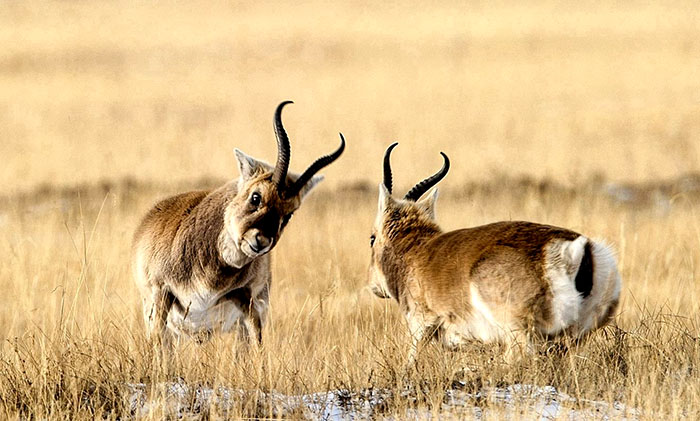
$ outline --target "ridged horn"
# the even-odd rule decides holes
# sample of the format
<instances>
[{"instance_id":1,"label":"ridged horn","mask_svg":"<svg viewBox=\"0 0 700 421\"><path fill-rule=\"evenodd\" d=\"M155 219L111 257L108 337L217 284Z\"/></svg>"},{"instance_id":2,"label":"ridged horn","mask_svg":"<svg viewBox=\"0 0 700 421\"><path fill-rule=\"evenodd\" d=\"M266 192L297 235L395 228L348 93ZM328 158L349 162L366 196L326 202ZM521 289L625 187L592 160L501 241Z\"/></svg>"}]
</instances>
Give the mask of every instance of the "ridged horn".
<instances>
[{"instance_id":1,"label":"ridged horn","mask_svg":"<svg viewBox=\"0 0 700 421\"><path fill-rule=\"evenodd\" d=\"M392 173L390 161L390 156L392 151L398 144L398 142L395 142L388 147L385 152L383 166L383 181L384 185L387 189L390 194L392 193L393 183Z\"/></svg>"},{"instance_id":2,"label":"ridged horn","mask_svg":"<svg viewBox=\"0 0 700 421\"><path fill-rule=\"evenodd\" d=\"M285 188L286 179L288 171L290 159L291 149L289 140L281 120L281 113L285 105L293 103L293 101L284 101L278 105L274 117L274 129L276 137L278 149L278 157L272 178L272 182L277 186L278 191L282 192Z\"/></svg>"},{"instance_id":3,"label":"ridged horn","mask_svg":"<svg viewBox=\"0 0 700 421\"><path fill-rule=\"evenodd\" d=\"M345 148L345 140L343 134L339 133L341 141L340 145L337 150L330 154L323 156L312 163L285 193L285 197L292 197L298 194L306 183L319 171L339 158Z\"/></svg>"},{"instance_id":4,"label":"ridged horn","mask_svg":"<svg viewBox=\"0 0 700 421\"><path fill-rule=\"evenodd\" d=\"M444 160L443 168L435 174L429 177L418 183L406 194L405 199L416 202L424 193L435 185L446 176L450 166L450 162L446 154L440 152Z\"/></svg>"}]
</instances>

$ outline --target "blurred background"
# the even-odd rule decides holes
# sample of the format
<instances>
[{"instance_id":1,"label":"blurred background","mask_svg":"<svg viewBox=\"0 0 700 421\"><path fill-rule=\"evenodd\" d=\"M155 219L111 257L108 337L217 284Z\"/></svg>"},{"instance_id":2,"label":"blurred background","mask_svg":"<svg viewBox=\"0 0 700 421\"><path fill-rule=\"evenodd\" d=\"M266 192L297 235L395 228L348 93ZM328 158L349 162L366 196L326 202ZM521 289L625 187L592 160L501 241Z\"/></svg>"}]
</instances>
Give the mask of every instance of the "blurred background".
<instances>
[{"instance_id":1,"label":"blurred background","mask_svg":"<svg viewBox=\"0 0 700 421\"><path fill-rule=\"evenodd\" d=\"M295 100L282 115L292 143L291 170L302 171L316 158L337 148L341 130L349 143L343 157L322 171L327 180L304 203L273 252L269 323L264 332L263 349L253 358L237 355L232 334L201 347L185 342L176 373L187 382L293 394L384 387L404 396L396 374L403 372L409 337L396 304L376 298L366 289L370 235L384 150L392 141L401 142L392 156L396 195L441 167L440 150L452 158L451 172L440 185L438 220L446 230L517 218L561 226L608 241L616 251L624 284L617 321L564 358L533 359L518 366L499 364L498 348L475 345L458 354L431 347L421 371L407 381L435 387L426 396L440 409L456 373L473 373L473 385L546 384L580 399L599 399L644 409L651 420L700 415L700 332L700 25L699 1L578 1L227 2L28 1L0 1L0 251L0 292L0 412L5 418L96 419L102 410L114 419L134 412L125 406L123 386L137 381L150 386L174 377L156 360L144 333L140 298L131 277L131 237L143 214L160 198L190 189L215 186L238 176L233 147L271 163L277 159L272 114L281 100ZM398 400L385 409L404 418L411 403ZM237 418L262 415L244 404Z\"/></svg>"},{"instance_id":2,"label":"blurred background","mask_svg":"<svg viewBox=\"0 0 700 421\"><path fill-rule=\"evenodd\" d=\"M394 159L398 186L407 188L442 164L438 152L446 151L454 163L446 184L457 185L505 174L574 183L590 178L635 181L669 178L700 170L700 7L696 1L643 2L549 1L443 2L217 2L27 1L12 1L1 4L0 23L0 193L5 194L51 185L65 186L126 179L164 183L207 177L226 179L238 176L232 151L235 146L258 158L275 161L276 149L271 121L275 106L287 98L296 102L285 110L284 120L292 142L292 169L303 170L313 159L336 148L341 130L349 141L346 156L325 171L327 189L347 182L379 182L381 154L390 142L401 142Z\"/></svg>"}]
</instances>

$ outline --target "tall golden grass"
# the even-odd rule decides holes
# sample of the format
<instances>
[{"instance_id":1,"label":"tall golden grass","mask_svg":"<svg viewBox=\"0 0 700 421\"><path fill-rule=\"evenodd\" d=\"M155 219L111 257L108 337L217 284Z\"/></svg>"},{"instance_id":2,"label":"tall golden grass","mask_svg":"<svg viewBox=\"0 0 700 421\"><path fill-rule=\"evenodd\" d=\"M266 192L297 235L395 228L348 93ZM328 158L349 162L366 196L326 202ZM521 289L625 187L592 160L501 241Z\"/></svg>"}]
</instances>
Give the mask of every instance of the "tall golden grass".
<instances>
[{"instance_id":1,"label":"tall golden grass","mask_svg":"<svg viewBox=\"0 0 700 421\"><path fill-rule=\"evenodd\" d=\"M149 387L178 378L189 383L296 394L340 388L420 389L417 402L398 394L378 415L401 415L415 405L438 414L446 389L459 377L469 385L525 383L554 386L577 398L621 402L640 409L644 419L695 417L700 413L700 304L700 225L697 188L691 176L680 183L653 184L700 170L700 7L694 2L599 4L595 2L376 4L180 2L169 4L133 4L126 2L33 2L3 3L0 15L0 154L0 248L5 251L0 264L0 339L0 413L3 418L91 419L95 416L130 417L124 385L143 382ZM608 327L566 354L538 355L511 365L500 362L498 346L473 345L461 353L446 353L434 346L424 350L416 372L403 372L408 336L395 304L374 298L365 288L369 232L374 216L382 150L394 139L402 143L393 160L399 192L440 167L439 150L447 152L454 162L438 204L438 218L446 230L504 219L524 219L564 226L610 241L618 251L625 289L616 327ZM338 130L347 135L348 150L341 160L324 170L328 180L305 203L275 251L270 317L261 350L242 350L232 337L218 337L205 345L183 344L173 367L159 365L144 337L138 298L130 277L129 242L140 217L155 201L165 195L235 177L234 145L263 160L276 158L271 122L273 108L284 98L296 101L283 115L292 141L292 168L299 169L336 145ZM243 400L233 413L221 414L213 407L209 416L270 416L276 413L253 399ZM627 203L607 181L639 184ZM535 416L523 407L522 418ZM157 410L146 417L161 419Z\"/></svg>"}]
</instances>

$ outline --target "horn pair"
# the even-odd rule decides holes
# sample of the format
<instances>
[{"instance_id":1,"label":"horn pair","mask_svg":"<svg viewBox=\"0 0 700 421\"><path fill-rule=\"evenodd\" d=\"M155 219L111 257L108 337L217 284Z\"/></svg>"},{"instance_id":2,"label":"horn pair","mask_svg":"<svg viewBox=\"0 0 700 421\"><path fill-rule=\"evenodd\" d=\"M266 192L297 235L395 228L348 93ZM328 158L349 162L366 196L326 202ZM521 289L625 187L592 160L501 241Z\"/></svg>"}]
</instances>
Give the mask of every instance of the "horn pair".
<instances>
[{"instance_id":1,"label":"horn pair","mask_svg":"<svg viewBox=\"0 0 700 421\"><path fill-rule=\"evenodd\" d=\"M404 197L405 200L416 201L427 191L434 186L446 176L450 166L450 162L446 154L440 152L444 160L443 167L438 172L416 184ZM389 146L386 151L384 157L384 178L383 182L389 193L392 194L392 174L390 162L390 157L392 150L399 144L396 142Z\"/></svg>"},{"instance_id":2,"label":"horn pair","mask_svg":"<svg viewBox=\"0 0 700 421\"><path fill-rule=\"evenodd\" d=\"M278 151L278 157L274 172L273 171L272 181L277 187L278 192L285 197L292 197L298 194L306 183L319 171L336 160L343 153L345 146L345 140L341 132L339 133L341 141L339 148L331 154L323 156L311 164L291 186L286 186L286 179L288 171L290 159L291 149L289 140L281 120L281 113L285 105L293 103L293 101L284 101L278 105L274 117L274 128L277 141Z\"/></svg>"}]
</instances>

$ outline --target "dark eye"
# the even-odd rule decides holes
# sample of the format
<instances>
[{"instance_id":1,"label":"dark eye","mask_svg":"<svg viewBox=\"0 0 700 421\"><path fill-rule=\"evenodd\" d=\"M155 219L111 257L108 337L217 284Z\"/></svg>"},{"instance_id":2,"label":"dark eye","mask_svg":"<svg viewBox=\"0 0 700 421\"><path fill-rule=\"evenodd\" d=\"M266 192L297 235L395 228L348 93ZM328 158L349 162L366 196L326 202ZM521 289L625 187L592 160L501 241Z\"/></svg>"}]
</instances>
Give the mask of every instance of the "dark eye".
<instances>
[{"instance_id":1,"label":"dark eye","mask_svg":"<svg viewBox=\"0 0 700 421\"><path fill-rule=\"evenodd\" d=\"M250 200L250 204L256 207L260 204L261 200L261 196L259 193L255 192L251 194Z\"/></svg>"},{"instance_id":2,"label":"dark eye","mask_svg":"<svg viewBox=\"0 0 700 421\"><path fill-rule=\"evenodd\" d=\"M370 238L370 246L372 247L374 245L376 238L376 236L375 235L371 235Z\"/></svg>"}]
</instances>

